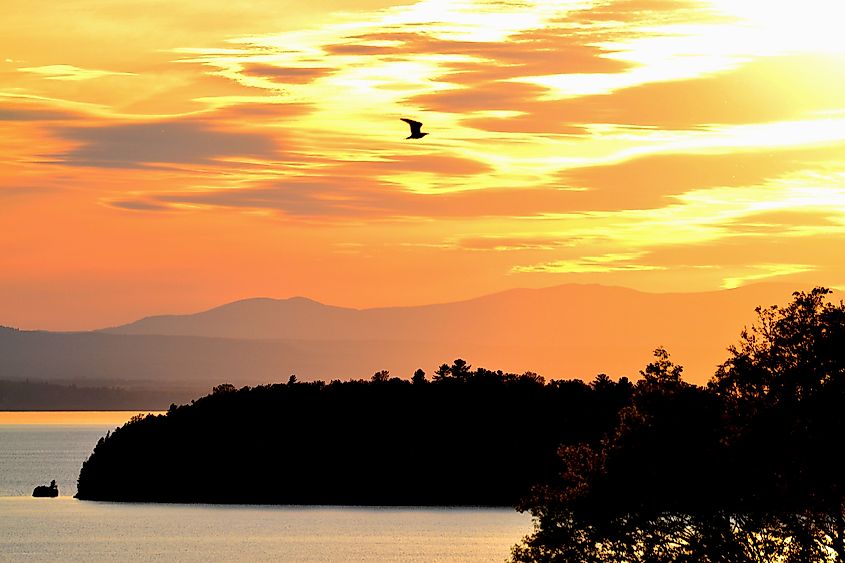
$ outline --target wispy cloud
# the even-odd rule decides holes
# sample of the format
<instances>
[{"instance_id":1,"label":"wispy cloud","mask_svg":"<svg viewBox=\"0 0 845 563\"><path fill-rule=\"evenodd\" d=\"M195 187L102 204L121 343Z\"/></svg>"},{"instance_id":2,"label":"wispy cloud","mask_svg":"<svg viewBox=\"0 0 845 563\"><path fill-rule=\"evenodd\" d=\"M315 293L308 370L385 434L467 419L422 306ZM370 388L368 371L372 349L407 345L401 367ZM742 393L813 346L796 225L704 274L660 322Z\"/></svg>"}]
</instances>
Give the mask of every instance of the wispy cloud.
<instances>
[{"instance_id":1,"label":"wispy cloud","mask_svg":"<svg viewBox=\"0 0 845 563\"><path fill-rule=\"evenodd\" d=\"M108 204L113 207L123 209L134 211L170 211L172 208L165 205L157 204L149 201L135 200L127 199L129 200L119 200L109 201Z\"/></svg>"},{"instance_id":2,"label":"wispy cloud","mask_svg":"<svg viewBox=\"0 0 845 563\"><path fill-rule=\"evenodd\" d=\"M50 193L55 191L55 188L48 186L4 186L0 187L0 198L26 198Z\"/></svg>"},{"instance_id":3,"label":"wispy cloud","mask_svg":"<svg viewBox=\"0 0 845 563\"><path fill-rule=\"evenodd\" d=\"M59 109L41 106L37 106L33 104L19 104L5 103L0 106L0 122L5 121L33 122L48 121L63 121L81 119L82 115Z\"/></svg>"},{"instance_id":4,"label":"wispy cloud","mask_svg":"<svg viewBox=\"0 0 845 563\"><path fill-rule=\"evenodd\" d=\"M307 83L328 75L333 71L329 68L311 67L288 67L257 63L251 63L243 66L241 72L245 75L262 78L266 78L278 84L283 85L294 83Z\"/></svg>"},{"instance_id":5,"label":"wispy cloud","mask_svg":"<svg viewBox=\"0 0 845 563\"><path fill-rule=\"evenodd\" d=\"M565 193L539 189L519 189L451 191L442 193L415 193L392 181L387 176L381 179L353 174L354 167L348 167L348 175L333 174L327 177L301 178L236 188L195 189L176 192L151 194L136 201L146 201L153 205L193 205L208 208L250 209L273 211L288 217L318 217L353 220L365 219L394 221L399 218L432 220L452 218L511 217L515 215L536 216L551 208L550 201L556 199L565 204Z\"/></svg>"},{"instance_id":6,"label":"wispy cloud","mask_svg":"<svg viewBox=\"0 0 845 563\"><path fill-rule=\"evenodd\" d=\"M42 76L46 79L52 80L75 81L89 80L109 76L135 76L135 73L121 72L102 70L80 68L72 65L60 64L58 65L49 65L34 67L24 67L17 69L21 72L31 73Z\"/></svg>"},{"instance_id":7,"label":"wispy cloud","mask_svg":"<svg viewBox=\"0 0 845 563\"><path fill-rule=\"evenodd\" d=\"M552 251L562 247L573 246L576 241L569 239L561 239L553 237L523 236L514 235L508 236L491 236L464 238L455 242L453 246L462 250L481 251L508 252L531 251Z\"/></svg>"},{"instance_id":8,"label":"wispy cloud","mask_svg":"<svg viewBox=\"0 0 845 563\"><path fill-rule=\"evenodd\" d=\"M594 273L624 271L643 271L665 269L660 266L646 264L637 262L638 259L645 255L645 252L626 252L622 253L614 253L592 256L585 256L577 259L567 260L562 260L530 265L518 265L513 267L511 271L515 273Z\"/></svg>"},{"instance_id":9,"label":"wispy cloud","mask_svg":"<svg viewBox=\"0 0 845 563\"><path fill-rule=\"evenodd\" d=\"M208 164L226 157L274 158L277 154L277 147L272 136L240 131L225 131L205 122L184 120L146 123L131 123L89 127L63 127L56 130L63 138L76 143L76 147L65 152L51 155L56 160L67 165L112 168L141 168L163 163Z\"/></svg>"},{"instance_id":10,"label":"wispy cloud","mask_svg":"<svg viewBox=\"0 0 845 563\"><path fill-rule=\"evenodd\" d=\"M813 271L815 269L812 265L804 264L757 264L749 267L747 272L738 275L725 278L722 284L722 288L729 289L737 288L750 282L772 279L772 278Z\"/></svg>"}]
</instances>

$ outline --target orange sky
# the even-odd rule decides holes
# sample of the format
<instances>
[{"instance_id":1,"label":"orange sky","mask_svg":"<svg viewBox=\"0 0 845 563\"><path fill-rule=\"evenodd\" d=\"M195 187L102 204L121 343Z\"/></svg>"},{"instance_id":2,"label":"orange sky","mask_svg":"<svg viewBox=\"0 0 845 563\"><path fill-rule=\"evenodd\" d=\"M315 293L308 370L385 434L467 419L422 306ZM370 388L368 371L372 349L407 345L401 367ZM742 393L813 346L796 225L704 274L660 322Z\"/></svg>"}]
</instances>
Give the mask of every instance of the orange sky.
<instances>
[{"instance_id":1,"label":"orange sky","mask_svg":"<svg viewBox=\"0 0 845 563\"><path fill-rule=\"evenodd\" d=\"M838 0L791 2L752 0L485 1L385 0L302 2L260 0L244 4L208 0L173 3L156 0L38 0L19 4L0 21L0 324L24 328L83 329L117 324L157 312L192 312L243 297L305 295L330 304L360 307L450 301L514 287L536 287L575 282L612 284L659 292L727 288L760 281L785 281L802 290L817 284L845 287L845 44L839 36L845 8ZM422 120L430 136L411 142L401 116Z\"/></svg>"}]
</instances>

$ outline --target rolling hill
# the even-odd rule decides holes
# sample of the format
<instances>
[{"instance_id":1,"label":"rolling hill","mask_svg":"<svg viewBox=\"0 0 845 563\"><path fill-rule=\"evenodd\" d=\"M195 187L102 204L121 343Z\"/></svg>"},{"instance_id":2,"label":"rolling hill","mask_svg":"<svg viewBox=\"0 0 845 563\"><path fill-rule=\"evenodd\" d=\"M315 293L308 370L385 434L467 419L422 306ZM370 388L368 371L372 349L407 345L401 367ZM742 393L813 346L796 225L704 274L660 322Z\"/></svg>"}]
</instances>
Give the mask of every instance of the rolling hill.
<instances>
[{"instance_id":1,"label":"rolling hill","mask_svg":"<svg viewBox=\"0 0 845 563\"><path fill-rule=\"evenodd\" d=\"M692 382L704 383L726 356L726 347L736 341L742 328L755 320L754 307L788 303L794 287L778 284L757 284L736 289L701 293L652 294L623 288L592 285L566 285L540 289L517 289L460 302L411 307L356 309L329 306L301 297L280 300L263 298L242 300L194 314L149 317L125 325L89 332L65 333L0 329L0 377L7 379L114 382L121 381L134 385L214 385L225 381L240 385L286 380L294 372L301 379L365 378L382 369L404 378L420 367L431 374L437 366L461 356L473 365L516 372L535 371L549 378L591 378L600 373L635 378L657 345L667 347L675 361L685 366L685 377Z\"/></svg>"}]
</instances>

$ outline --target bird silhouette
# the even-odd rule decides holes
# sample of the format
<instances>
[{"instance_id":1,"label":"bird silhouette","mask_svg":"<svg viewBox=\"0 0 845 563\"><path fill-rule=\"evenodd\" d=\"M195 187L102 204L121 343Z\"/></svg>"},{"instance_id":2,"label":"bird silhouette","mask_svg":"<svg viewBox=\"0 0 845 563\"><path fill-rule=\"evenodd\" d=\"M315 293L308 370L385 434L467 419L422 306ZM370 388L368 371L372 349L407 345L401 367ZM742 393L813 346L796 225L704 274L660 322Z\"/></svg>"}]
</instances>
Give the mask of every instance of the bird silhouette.
<instances>
[{"instance_id":1,"label":"bird silhouette","mask_svg":"<svg viewBox=\"0 0 845 563\"><path fill-rule=\"evenodd\" d=\"M405 139L418 139L422 138L429 133L421 132L422 123L417 121L405 118L399 118L403 121L407 123L410 127L411 131L411 135Z\"/></svg>"}]
</instances>

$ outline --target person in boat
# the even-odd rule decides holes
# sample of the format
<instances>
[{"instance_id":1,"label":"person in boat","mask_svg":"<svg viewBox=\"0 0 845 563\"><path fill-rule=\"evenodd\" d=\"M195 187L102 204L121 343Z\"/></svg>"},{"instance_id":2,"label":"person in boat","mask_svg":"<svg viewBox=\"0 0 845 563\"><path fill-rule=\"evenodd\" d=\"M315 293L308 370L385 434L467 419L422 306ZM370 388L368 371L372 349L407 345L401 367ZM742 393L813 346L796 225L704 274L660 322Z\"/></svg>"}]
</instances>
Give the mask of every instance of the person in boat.
<instances>
[{"instance_id":1,"label":"person in boat","mask_svg":"<svg viewBox=\"0 0 845 563\"><path fill-rule=\"evenodd\" d=\"M33 492L34 497L58 497L58 488L55 480L52 480L49 486L40 485L35 488Z\"/></svg>"}]
</instances>

